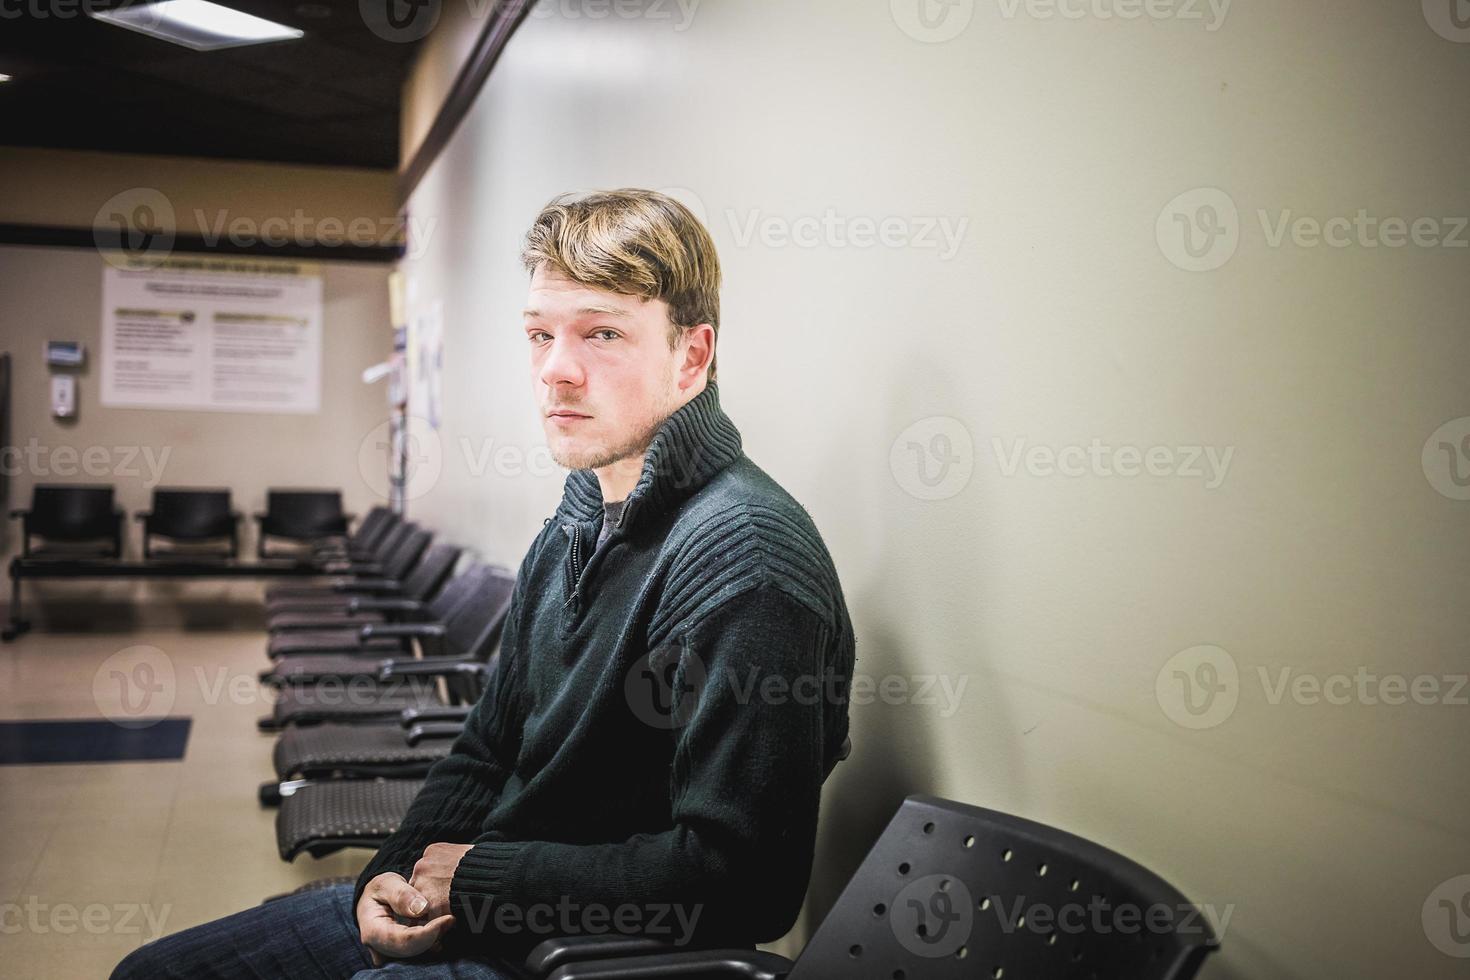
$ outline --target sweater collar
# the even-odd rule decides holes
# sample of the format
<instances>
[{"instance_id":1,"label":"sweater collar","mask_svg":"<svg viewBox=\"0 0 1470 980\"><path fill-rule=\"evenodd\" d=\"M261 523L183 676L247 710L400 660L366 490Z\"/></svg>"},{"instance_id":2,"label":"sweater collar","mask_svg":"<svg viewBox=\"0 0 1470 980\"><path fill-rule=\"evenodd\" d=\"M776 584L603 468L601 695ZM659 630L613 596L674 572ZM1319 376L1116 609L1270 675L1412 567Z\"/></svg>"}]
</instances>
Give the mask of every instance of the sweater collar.
<instances>
[{"instance_id":1,"label":"sweater collar","mask_svg":"<svg viewBox=\"0 0 1470 980\"><path fill-rule=\"evenodd\" d=\"M644 464L639 480L627 498L620 526L626 529L651 516L674 509L743 453L740 433L720 406L718 388L714 382L708 382L704 390L668 417L657 429L644 456ZM565 483L561 513L576 520L591 521L603 512L602 489L594 471L587 469L571 470Z\"/></svg>"}]
</instances>

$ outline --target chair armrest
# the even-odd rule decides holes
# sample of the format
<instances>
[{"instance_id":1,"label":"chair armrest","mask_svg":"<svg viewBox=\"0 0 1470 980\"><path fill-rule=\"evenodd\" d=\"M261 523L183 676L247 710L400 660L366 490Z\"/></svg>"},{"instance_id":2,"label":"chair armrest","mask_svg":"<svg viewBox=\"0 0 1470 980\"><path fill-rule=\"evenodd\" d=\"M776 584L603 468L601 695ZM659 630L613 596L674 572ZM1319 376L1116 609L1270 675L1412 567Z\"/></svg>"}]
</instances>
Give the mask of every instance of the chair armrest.
<instances>
[{"instance_id":1,"label":"chair armrest","mask_svg":"<svg viewBox=\"0 0 1470 980\"><path fill-rule=\"evenodd\" d=\"M334 590L344 592L389 592L396 591L402 587L397 580L384 578L345 578L334 582L332 586Z\"/></svg>"},{"instance_id":2,"label":"chair armrest","mask_svg":"<svg viewBox=\"0 0 1470 980\"><path fill-rule=\"evenodd\" d=\"M780 980L788 975L794 964L780 955L754 950L729 949L725 950L698 950L566 963L550 974L549 980L682 980L708 980L727 977L742 980Z\"/></svg>"},{"instance_id":3,"label":"chair armrest","mask_svg":"<svg viewBox=\"0 0 1470 980\"><path fill-rule=\"evenodd\" d=\"M369 612L394 613L407 615L421 612L426 609L426 605L418 600L399 598L375 598L364 596L356 596L349 601L347 608L350 613Z\"/></svg>"},{"instance_id":4,"label":"chair armrest","mask_svg":"<svg viewBox=\"0 0 1470 980\"><path fill-rule=\"evenodd\" d=\"M10 510L8 515L10 519L23 519L29 516L30 512L29 509L25 509L14 509Z\"/></svg>"},{"instance_id":5,"label":"chair armrest","mask_svg":"<svg viewBox=\"0 0 1470 980\"><path fill-rule=\"evenodd\" d=\"M405 735L405 743L412 748L424 740L452 738L458 737L464 730L464 723L444 721L445 722L424 722L418 723L409 728Z\"/></svg>"},{"instance_id":6,"label":"chair armrest","mask_svg":"<svg viewBox=\"0 0 1470 980\"><path fill-rule=\"evenodd\" d=\"M364 641L376 638L442 638L445 634L445 625L439 622L428 622L424 623L372 623L362 626L358 636Z\"/></svg>"},{"instance_id":7,"label":"chair armrest","mask_svg":"<svg viewBox=\"0 0 1470 980\"><path fill-rule=\"evenodd\" d=\"M430 677L483 674L489 668L485 662L454 657L427 657L414 659L387 659L380 664L377 677L379 681L385 682L404 677Z\"/></svg>"},{"instance_id":8,"label":"chair armrest","mask_svg":"<svg viewBox=\"0 0 1470 980\"><path fill-rule=\"evenodd\" d=\"M140 511L134 514L135 520L142 522L148 521L152 516L152 512Z\"/></svg>"},{"instance_id":9,"label":"chair armrest","mask_svg":"<svg viewBox=\"0 0 1470 980\"><path fill-rule=\"evenodd\" d=\"M608 959L625 956L643 955L672 950L671 944L649 937L612 933L555 937L545 940L532 950L524 965L534 978L544 978L560 967L573 962Z\"/></svg>"},{"instance_id":10,"label":"chair armrest","mask_svg":"<svg viewBox=\"0 0 1470 980\"><path fill-rule=\"evenodd\" d=\"M361 562L330 560L322 563L322 568L326 573L336 575L347 575L368 578L383 575L383 566L378 562Z\"/></svg>"},{"instance_id":11,"label":"chair armrest","mask_svg":"<svg viewBox=\"0 0 1470 980\"><path fill-rule=\"evenodd\" d=\"M452 721L462 723L467 719L472 707L468 705L459 705L455 706L435 706L404 709L400 716L400 724L405 728L409 728L420 722L429 722Z\"/></svg>"}]
</instances>

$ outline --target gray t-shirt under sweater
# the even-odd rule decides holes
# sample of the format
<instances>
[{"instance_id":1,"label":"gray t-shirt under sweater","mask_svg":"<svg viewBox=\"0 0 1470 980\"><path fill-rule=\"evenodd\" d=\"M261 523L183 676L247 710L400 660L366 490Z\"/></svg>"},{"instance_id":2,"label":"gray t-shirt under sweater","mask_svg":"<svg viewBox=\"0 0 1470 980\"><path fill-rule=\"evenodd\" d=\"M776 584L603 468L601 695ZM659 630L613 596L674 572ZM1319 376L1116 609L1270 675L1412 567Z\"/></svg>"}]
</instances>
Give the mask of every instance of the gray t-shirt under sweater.
<instances>
[{"instance_id":1,"label":"gray t-shirt under sweater","mask_svg":"<svg viewBox=\"0 0 1470 980\"><path fill-rule=\"evenodd\" d=\"M604 521L595 547L599 547L608 536L612 528L620 521L626 500L611 502L604 502Z\"/></svg>"}]
</instances>

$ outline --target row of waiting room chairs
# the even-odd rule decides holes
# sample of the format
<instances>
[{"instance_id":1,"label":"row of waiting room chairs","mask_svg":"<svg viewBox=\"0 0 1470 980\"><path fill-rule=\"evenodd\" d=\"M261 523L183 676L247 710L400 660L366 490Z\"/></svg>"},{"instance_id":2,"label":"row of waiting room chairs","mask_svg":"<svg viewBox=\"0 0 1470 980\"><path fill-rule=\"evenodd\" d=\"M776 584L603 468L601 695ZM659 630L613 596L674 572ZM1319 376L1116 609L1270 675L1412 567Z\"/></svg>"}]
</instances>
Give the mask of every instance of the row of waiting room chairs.
<instances>
[{"instance_id":1,"label":"row of waiting room chairs","mask_svg":"<svg viewBox=\"0 0 1470 980\"><path fill-rule=\"evenodd\" d=\"M662 939L612 933L551 938L534 949L524 966L527 976L555 980L730 977L799 980L862 977L911 980L971 977L1182 980L1193 976L1220 940L1179 891L1149 870L1097 844L1030 820L934 797L909 796L897 812L795 961L754 949L679 948ZM334 578L314 586L281 586L267 592L269 665L259 677L281 695L258 727L277 736L273 757L276 779L259 788L261 804L277 807L277 844L282 860L323 856L348 847L375 848L397 828L432 765L449 754L472 707L497 669L499 640L515 582L509 570L472 561L456 546L434 542L429 531L375 509L355 534L330 550ZM850 742L828 764L828 775L851 749Z\"/></svg>"},{"instance_id":2,"label":"row of waiting room chairs","mask_svg":"<svg viewBox=\"0 0 1470 980\"><path fill-rule=\"evenodd\" d=\"M10 517L20 522L23 557L88 557L122 559L125 548L125 512L115 504L114 488L110 485L41 484L34 487L30 508L11 510ZM230 490L211 488L155 488L150 510L134 515L142 527L142 548L145 559L170 555L229 558L239 556L241 514L233 509ZM257 554L261 558L294 556L294 550L283 555L269 544L284 541L294 548L310 542L330 541L346 534L353 515L344 512L339 490L272 489L267 492L267 510L254 515L258 528ZM160 540L169 550L154 550Z\"/></svg>"}]
</instances>

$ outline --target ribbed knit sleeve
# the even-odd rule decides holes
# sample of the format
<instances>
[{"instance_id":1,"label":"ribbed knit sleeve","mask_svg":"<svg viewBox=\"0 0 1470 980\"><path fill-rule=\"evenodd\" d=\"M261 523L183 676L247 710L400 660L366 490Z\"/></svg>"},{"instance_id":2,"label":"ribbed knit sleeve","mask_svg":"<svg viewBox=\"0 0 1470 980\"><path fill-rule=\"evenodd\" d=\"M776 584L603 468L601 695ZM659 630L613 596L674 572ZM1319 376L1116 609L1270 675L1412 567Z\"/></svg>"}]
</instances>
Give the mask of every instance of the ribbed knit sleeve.
<instances>
[{"instance_id":1,"label":"ribbed knit sleeve","mask_svg":"<svg viewBox=\"0 0 1470 980\"><path fill-rule=\"evenodd\" d=\"M432 843L469 843L476 837L509 776L519 732L518 666L512 658L498 666L480 700L474 705L448 756L431 766L423 786L395 833L388 837L358 878L353 901L354 910L368 882L378 875L392 871L407 879L423 851ZM507 614L501 649L515 649L523 615L525 571L533 562L544 531L525 556Z\"/></svg>"},{"instance_id":2,"label":"ribbed knit sleeve","mask_svg":"<svg viewBox=\"0 0 1470 980\"><path fill-rule=\"evenodd\" d=\"M636 906L645 927L663 906L665 924L738 924L741 932L763 942L783 936L798 916L811 869L826 748L835 739L824 728L834 716L846 721L845 692L827 685L834 661L852 662L831 622L782 589L760 582L726 599L700 621L681 629L669 724L674 729L675 751L670 779L671 827L613 843L587 844L541 841L507 841L488 833L463 858L451 884L451 908L463 929L484 935L491 948L504 920L491 907L516 909L509 921L534 922L536 907L600 910L606 920L619 907Z\"/></svg>"},{"instance_id":3,"label":"ribbed knit sleeve","mask_svg":"<svg viewBox=\"0 0 1470 980\"><path fill-rule=\"evenodd\" d=\"M432 842L469 843L480 833L484 819L495 802L509 775L509 764L497 742L500 726L496 704L484 697L473 708L450 754L430 768L426 781L397 830L382 845L358 878L353 908L371 878L393 871L408 879L417 860Z\"/></svg>"}]
</instances>

